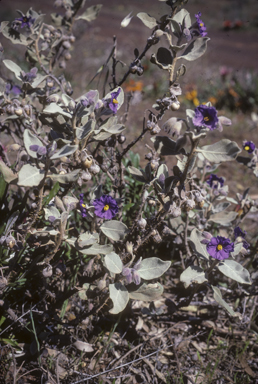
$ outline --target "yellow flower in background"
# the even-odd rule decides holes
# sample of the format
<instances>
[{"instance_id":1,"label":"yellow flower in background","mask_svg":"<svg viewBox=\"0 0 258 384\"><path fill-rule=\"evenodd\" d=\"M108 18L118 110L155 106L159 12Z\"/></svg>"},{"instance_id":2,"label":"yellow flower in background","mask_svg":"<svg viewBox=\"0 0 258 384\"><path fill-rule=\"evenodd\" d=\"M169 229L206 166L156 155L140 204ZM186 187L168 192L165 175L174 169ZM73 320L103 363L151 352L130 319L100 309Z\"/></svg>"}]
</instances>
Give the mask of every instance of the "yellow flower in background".
<instances>
[{"instance_id":1,"label":"yellow flower in background","mask_svg":"<svg viewBox=\"0 0 258 384\"><path fill-rule=\"evenodd\" d=\"M215 97L211 97L207 100L209 101L213 104L216 104L217 100Z\"/></svg>"}]
</instances>

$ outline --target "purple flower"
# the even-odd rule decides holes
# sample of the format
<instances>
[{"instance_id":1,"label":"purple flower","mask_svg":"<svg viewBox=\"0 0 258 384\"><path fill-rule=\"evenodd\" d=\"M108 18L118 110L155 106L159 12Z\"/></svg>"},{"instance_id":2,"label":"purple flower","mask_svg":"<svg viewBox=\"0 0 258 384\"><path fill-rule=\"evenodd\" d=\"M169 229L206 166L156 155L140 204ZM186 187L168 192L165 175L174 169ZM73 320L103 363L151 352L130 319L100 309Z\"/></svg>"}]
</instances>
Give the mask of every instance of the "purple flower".
<instances>
[{"instance_id":1,"label":"purple flower","mask_svg":"<svg viewBox=\"0 0 258 384\"><path fill-rule=\"evenodd\" d=\"M16 21L21 23L21 28L23 28L25 26L29 28L30 28L33 23L34 23L35 19L31 19L33 18L30 16L23 15L23 16L19 18L15 18L15 22Z\"/></svg>"},{"instance_id":2,"label":"purple flower","mask_svg":"<svg viewBox=\"0 0 258 384\"><path fill-rule=\"evenodd\" d=\"M246 141L244 142L243 143L243 149L246 151L250 154L254 152L255 148L255 144L251 141Z\"/></svg>"},{"instance_id":3,"label":"purple flower","mask_svg":"<svg viewBox=\"0 0 258 384\"><path fill-rule=\"evenodd\" d=\"M46 147L37 145L30 145L29 149L34 152L36 152L38 157L40 157L46 155L47 151Z\"/></svg>"},{"instance_id":4,"label":"purple flower","mask_svg":"<svg viewBox=\"0 0 258 384\"><path fill-rule=\"evenodd\" d=\"M198 23L199 32L202 37L206 36L207 34L206 29L207 29L204 23L200 18L201 16L201 12L197 12L199 13L195 14L197 25Z\"/></svg>"},{"instance_id":5,"label":"purple flower","mask_svg":"<svg viewBox=\"0 0 258 384\"><path fill-rule=\"evenodd\" d=\"M192 121L195 126L202 127L206 127L212 130L216 129L219 122L217 115L217 111L214 107L210 107L205 105L199 105L199 106L195 108L195 115Z\"/></svg>"},{"instance_id":6,"label":"purple flower","mask_svg":"<svg viewBox=\"0 0 258 384\"><path fill-rule=\"evenodd\" d=\"M127 267L123 268L122 275L126 277L127 283L129 284L133 282L137 285L139 285L141 281L141 278L138 272L138 270L140 267L142 258L140 258L135 264L133 268L129 268Z\"/></svg>"},{"instance_id":7,"label":"purple flower","mask_svg":"<svg viewBox=\"0 0 258 384\"><path fill-rule=\"evenodd\" d=\"M240 229L241 228L237 226L234 230L235 241L239 236L241 238L243 245L244 248L247 249L249 248L250 244L245 240L246 232L245 230L245 232Z\"/></svg>"},{"instance_id":8,"label":"purple flower","mask_svg":"<svg viewBox=\"0 0 258 384\"><path fill-rule=\"evenodd\" d=\"M24 70L21 74L21 77L24 82L31 82L36 78L38 69L35 67L34 67L27 73L24 72Z\"/></svg>"},{"instance_id":9,"label":"purple flower","mask_svg":"<svg viewBox=\"0 0 258 384\"><path fill-rule=\"evenodd\" d=\"M111 109L114 114L116 114L118 109L119 103L117 99L117 98L121 91L121 88L119 88L116 92L112 92L111 95L111 99L109 103L108 102L108 107Z\"/></svg>"},{"instance_id":10,"label":"purple flower","mask_svg":"<svg viewBox=\"0 0 258 384\"><path fill-rule=\"evenodd\" d=\"M118 212L118 208L116 200L111 197L112 196L106 195L102 195L99 199L95 199L92 204L94 205L95 209L95 215L102 218L109 220L113 218Z\"/></svg>"},{"instance_id":11,"label":"purple flower","mask_svg":"<svg viewBox=\"0 0 258 384\"><path fill-rule=\"evenodd\" d=\"M216 188L221 187L223 187L224 183L224 179L221 177L219 177L215 174L210 174L209 179L206 181L208 185L212 188L218 189Z\"/></svg>"},{"instance_id":12,"label":"purple flower","mask_svg":"<svg viewBox=\"0 0 258 384\"><path fill-rule=\"evenodd\" d=\"M232 244L229 239L221 236L216 236L218 237L213 237L207 245L207 251L211 257L212 257L218 260L223 260L228 258L230 253L234 251L234 245L233 241Z\"/></svg>"},{"instance_id":13,"label":"purple flower","mask_svg":"<svg viewBox=\"0 0 258 384\"><path fill-rule=\"evenodd\" d=\"M8 96L11 92L12 93L16 96L17 96L22 93L22 91L20 87L16 85L12 85L11 83L8 83L7 82L6 87L5 91Z\"/></svg>"},{"instance_id":14,"label":"purple flower","mask_svg":"<svg viewBox=\"0 0 258 384\"><path fill-rule=\"evenodd\" d=\"M79 204L80 212L81 210L81 215L83 218L87 216L86 205L84 203L84 199L83 201L84 194L80 194L79 197L80 197Z\"/></svg>"}]
</instances>

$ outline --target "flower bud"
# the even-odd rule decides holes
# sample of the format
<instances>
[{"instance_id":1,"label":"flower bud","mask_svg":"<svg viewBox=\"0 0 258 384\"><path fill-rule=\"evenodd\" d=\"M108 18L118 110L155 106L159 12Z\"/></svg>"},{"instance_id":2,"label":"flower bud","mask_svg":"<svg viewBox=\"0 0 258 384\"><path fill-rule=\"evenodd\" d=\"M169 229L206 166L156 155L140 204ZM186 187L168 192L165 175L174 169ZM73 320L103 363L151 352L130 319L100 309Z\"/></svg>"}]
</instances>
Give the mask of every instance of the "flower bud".
<instances>
[{"instance_id":1,"label":"flower bud","mask_svg":"<svg viewBox=\"0 0 258 384\"><path fill-rule=\"evenodd\" d=\"M69 38L70 42L73 43L74 43L76 39L74 35L71 35Z\"/></svg>"},{"instance_id":2,"label":"flower bud","mask_svg":"<svg viewBox=\"0 0 258 384\"><path fill-rule=\"evenodd\" d=\"M72 56L71 56L70 52L66 52L64 55L65 60L67 60L67 61L71 59Z\"/></svg>"},{"instance_id":3,"label":"flower bud","mask_svg":"<svg viewBox=\"0 0 258 384\"><path fill-rule=\"evenodd\" d=\"M156 201L152 199L150 199L149 198L148 203L150 206L155 206L156 205Z\"/></svg>"},{"instance_id":4,"label":"flower bud","mask_svg":"<svg viewBox=\"0 0 258 384\"><path fill-rule=\"evenodd\" d=\"M65 49L70 49L71 47L71 45L69 41L64 41L62 44Z\"/></svg>"},{"instance_id":5,"label":"flower bud","mask_svg":"<svg viewBox=\"0 0 258 384\"><path fill-rule=\"evenodd\" d=\"M151 132L151 135L155 135L159 133L160 133L161 130L159 126L158 125L154 125L156 126L151 130L150 134Z\"/></svg>"},{"instance_id":6,"label":"flower bud","mask_svg":"<svg viewBox=\"0 0 258 384\"><path fill-rule=\"evenodd\" d=\"M15 110L14 111L17 116L21 116L23 113L23 112L22 108L15 108Z\"/></svg>"},{"instance_id":7,"label":"flower bud","mask_svg":"<svg viewBox=\"0 0 258 384\"><path fill-rule=\"evenodd\" d=\"M117 139L119 144L122 144L126 141L126 137L122 134L120 135L119 135Z\"/></svg>"},{"instance_id":8,"label":"flower bud","mask_svg":"<svg viewBox=\"0 0 258 384\"><path fill-rule=\"evenodd\" d=\"M100 171L100 167L95 163L96 164L92 164L89 168L89 171L94 175L99 173Z\"/></svg>"},{"instance_id":9,"label":"flower bud","mask_svg":"<svg viewBox=\"0 0 258 384\"><path fill-rule=\"evenodd\" d=\"M171 103L173 104L170 105L170 109L173 111L179 110L180 106L180 102L177 100Z\"/></svg>"},{"instance_id":10,"label":"flower bud","mask_svg":"<svg viewBox=\"0 0 258 384\"><path fill-rule=\"evenodd\" d=\"M146 219L145 219L141 217L141 218L142 219L138 220L137 225L143 230L144 230L147 224L147 223Z\"/></svg>"},{"instance_id":11,"label":"flower bud","mask_svg":"<svg viewBox=\"0 0 258 384\"><path fill-rule=\"evenodd\" d=\"M66 62L63 60L62 59L59 63L59 68L64 69L66 68Z\"/></svg>"},{"instance_id":12,"label":"flower bud","mask_svg":"<svg viewBox=\"0 0 258 384\"><path fill-rule=\"evenodd\" d=\"M157 38L159 38L165 33L161 30L159 29L154 32L154 37Z\"/></svg>"},{"instance_id":13,"label":"flower bud","mask_svg":"<svg viewBox=\"0 0 258 384\"><path fill-rule=\"evenodd\" d=\"M152 169L153 170L157 170L157 169L159 166L159 162L156 160L151 160L150 164Z\"/></svg>"},{"instance_id":14,"label":"flower bud","mask_svg":"<svg viewBox=\"0 0 258 384\"><path fill-rule=\"evenodd\" d=\"M91 180L92 177L88 170L87 170L83 172L81 176L82 180L87 181Z\"/></svg>"},{"instance_id":15,"label":"flower bud","mask_svg":"<svg viewBox=\"0 0 258 384\"><path fill-rule=\"evenodd\" d=\"M16 241L14 237L12 235L8 235L10 236L7 236L5 241L6 241L7 248L8 247L12 249L16 244Z\"/></svg>"},{"instance_id":16,"label":"flower bud","mask_svg":"<svg viewBox=\"0 0 258 384\"><path fill-rule=\"evenodd\" d=\"M53 269L51 265L48 265L47 267L43 269L42 273L43 277L47 278L52 276L53 272Z\"/></svg>"}]
</instances>

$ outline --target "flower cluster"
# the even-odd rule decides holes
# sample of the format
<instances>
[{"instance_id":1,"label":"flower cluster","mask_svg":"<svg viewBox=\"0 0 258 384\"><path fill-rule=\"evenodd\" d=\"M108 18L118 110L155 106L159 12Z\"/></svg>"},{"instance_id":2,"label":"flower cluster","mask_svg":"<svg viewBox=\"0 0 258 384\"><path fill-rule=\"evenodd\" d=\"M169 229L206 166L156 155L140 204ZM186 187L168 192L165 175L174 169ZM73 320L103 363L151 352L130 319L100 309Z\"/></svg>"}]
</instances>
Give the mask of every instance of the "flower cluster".
<instances>
[{"instance_id":1,"label":"flower cluster","mask_svg":"<svg viewBox=\"0 0 258 384\"><path fill-rule=\"evenodd\" d=\"M204 127L208 128L212 130L216 129L219 123L219 120L217 116L217 110L213 107L212 107L205 105L199 105L199 106L195 108L195 115L192 121L195 126L200 127Z\"/></svg>"},{"instance_id":2,"label":"flower cluster","mask_svg":"<svg viewBox=\"0 0 258 384\"><path fill-rule=\"evenodd\" d=\"M204 23L201 19L200 16L201 18L201 12L198 12L196 15L195 13L196 21L198 25L199 32L202 37L206 36L207 34L206 29L207 31L207 29Z\"/></svg>"}]
</instances>

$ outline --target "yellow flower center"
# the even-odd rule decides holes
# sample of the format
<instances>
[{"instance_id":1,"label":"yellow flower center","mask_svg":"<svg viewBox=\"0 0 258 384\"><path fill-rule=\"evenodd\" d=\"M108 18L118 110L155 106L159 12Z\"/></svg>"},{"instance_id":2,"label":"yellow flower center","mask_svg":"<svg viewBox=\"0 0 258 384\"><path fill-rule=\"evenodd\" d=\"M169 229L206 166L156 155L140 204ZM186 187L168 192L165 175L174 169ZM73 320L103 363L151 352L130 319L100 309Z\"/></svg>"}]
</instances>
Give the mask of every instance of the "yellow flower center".
<instances>
[{"instance_id":1,"label":"yellow flower center","mask_svg":"<svg viewBox=\"0 0 258 384\"><path fill-rule=\"evenodd\" d=\"M202 27L205 25L202 23L198 24Z\"/></svg>"},{"instance_id":2,"label":"yellow flower center","mask_svg":"<svg viewBox=\"0 0 258 384\"><path fill-rule=\"evenodd\" d=\"M205 117L204 118L205 121L209 121L211 119L207 116Z\"/></svg>"},{"instance_id":3,"label":"yellow flower center","mask_svg":"<svg viewBox=\"0 0 258 384\"><path fill-rule=\"evenodd\" d=\"M29 20L28 19L25 15L23 18L23 22L25 23Z\"/></svg>"},{"instance_id":4,"label":"yellow flower center","mask_svg":"<svg viewBox=\"0 0 258 384\"><path fill-rule=\"evenodd\" d=\"M85 208L86 208L86 205L85 204L81 204L82 207Z\"/></svg>"},{"instance_id":5,"label":"yellow flower center","mask_svg":"<svg viewBox=\"0 0 258 384\"><path fill-rule=\"evenodd\" d=\"M248 145L244 147L244 148L247 152L250 148Z\"/></svg>"},{"instance_id":6,"label":"yellow flower center","mask_svg":"<svg viewBox=\"0 0 258 384\"><path fill-rule=\"evenodd\" d=\"M112 102L114 103L112 104L118 104L118 101L114 98Z\"/></svg>"},{"instance_id":7,"label":"yellow flower center","mask_svg":"<svg viewBox=\"0 0 258 384\"><path fill-rule=\"evenodd\" d=\"M220 244L218 244L217 249L219 251L223 249L223 246Z\"/></svg>"},{"instance_id":8,"label":"yellow flower center","mask_svg":"<svg viewBox=\"0 0 258 384\"><path fill-rule=\"evenodd\" d=\"M107 211L109 209L109 205L105 205L104 207L104 211Z\"/></svg>"}]
</instances>

